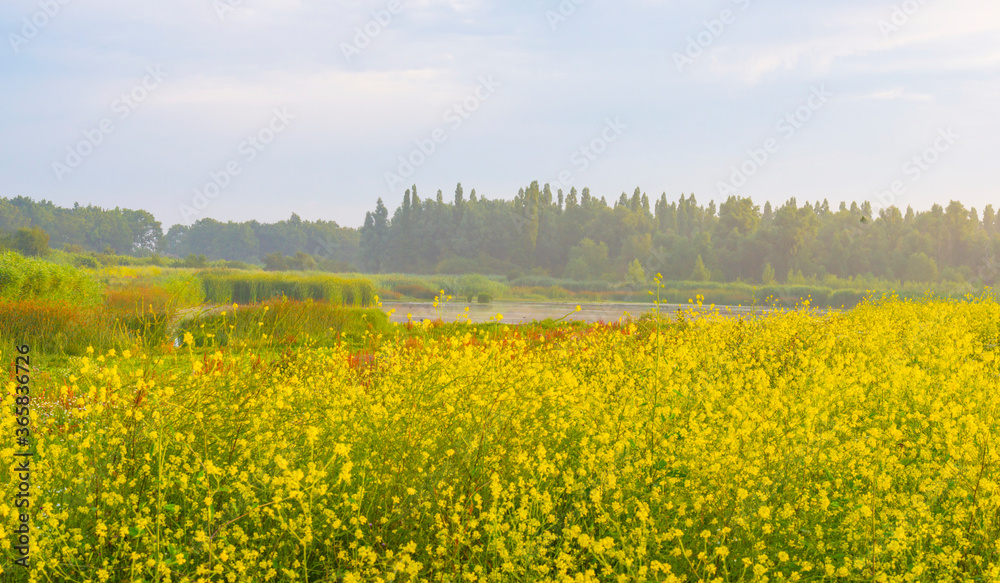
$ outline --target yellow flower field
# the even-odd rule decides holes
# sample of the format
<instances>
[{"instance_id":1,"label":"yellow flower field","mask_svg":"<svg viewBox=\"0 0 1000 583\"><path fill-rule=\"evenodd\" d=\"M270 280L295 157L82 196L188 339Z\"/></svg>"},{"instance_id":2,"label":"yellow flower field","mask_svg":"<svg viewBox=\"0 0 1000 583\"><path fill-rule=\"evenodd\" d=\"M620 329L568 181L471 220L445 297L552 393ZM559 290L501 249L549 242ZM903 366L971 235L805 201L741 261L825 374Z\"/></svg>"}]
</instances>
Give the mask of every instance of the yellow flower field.
<instances>
[{"instance_id":1,"label":"yellow flower field","mask_svg":"<svg viewBox=\"0 0 1000 583\"><path fill-rule=\"evenodd\" d=\"M1000 304L986 301L882 302L833 317L797 310L745 321L689 314L678 322L528 328L461 325L413 331L365 358L344 349L312 348L283 353L245 351L93 354L78 361L65 382L33 385L32 581L598 582L629 581L1000 581L1000 361ZM0 473L0 576L22 581L26 572L15 564L15 476ZM15 423L6 412L0 423L0 453L13 467ZM13 408L15 384L5 390L4 411Z\"/></svg>"}]
</instances>

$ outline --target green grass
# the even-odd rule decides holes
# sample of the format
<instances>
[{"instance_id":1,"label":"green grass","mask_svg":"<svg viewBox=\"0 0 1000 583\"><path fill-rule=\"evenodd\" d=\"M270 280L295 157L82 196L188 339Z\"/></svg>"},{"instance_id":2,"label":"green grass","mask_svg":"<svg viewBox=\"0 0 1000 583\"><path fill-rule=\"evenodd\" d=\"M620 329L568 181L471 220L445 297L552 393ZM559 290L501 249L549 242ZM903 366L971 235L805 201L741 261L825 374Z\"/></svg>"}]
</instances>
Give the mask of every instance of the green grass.
<instances>
[{"instance_id":1,"label":"green grass","mask_svg":"<svg viewBox=\"0 0 1000 583\"><path fill-rule=\"evenodd\" d=\"M93 275L83 270L67 265L59 265L40 259L28 258L12 252L0 253L0 299L33 299L64 300L83 305L90 305L98 303L101 297L101 286Z\"/></svg>"},{"instance_id":2,"label":"green grass","mask_svg":"<svg viewBox=\"0 0 1000 583\"><path fill-rule=\"evenodd\" d=\"M362 307L375 305L376 289L371 282L358 278L345 278L319 274L304 274L219 271L199 271L198 277L202 283L205 300L211 303L226 304L251 304L284 297L288 299L326 301L338 305Z\"/></svg>"}]
</instances>

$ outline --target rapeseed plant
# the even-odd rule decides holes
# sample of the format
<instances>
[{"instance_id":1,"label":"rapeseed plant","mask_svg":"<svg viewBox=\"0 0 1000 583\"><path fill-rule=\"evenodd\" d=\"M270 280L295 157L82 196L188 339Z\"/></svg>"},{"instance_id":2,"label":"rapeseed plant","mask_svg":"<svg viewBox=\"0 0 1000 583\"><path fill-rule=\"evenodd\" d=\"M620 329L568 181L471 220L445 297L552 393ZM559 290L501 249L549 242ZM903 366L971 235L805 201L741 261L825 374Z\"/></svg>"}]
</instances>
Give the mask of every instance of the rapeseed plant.
<instances>
[{"instance_id":1,"label":"rapeseed plant","mask_svg":"<svg viewBox=\"0 0 1000 583\"><path fill-rule=\"evenodd\" d=\"M683 317L534 330L505 325L427 324L368 345L375 355L361 367L349 345L303 346L279 354L259 345L197 347L190 332L182 349L163 354L147 348L91 352L75 360L68 376L34 384L33 581L449 581L492 582L940 580L1000 581L1000 362L1000 306L994 300L905 302L888 298L843 314L774 310L752 319L718 318L697 299ZM0 577L22 576L13 565L14 481L0 473ZM0 417L0 435L15 435L12 416ZM6 385L4 405L12 404L14 384ZM0 454L10 461L14 448L4 444Z\"/></svg>"}]
</instances>

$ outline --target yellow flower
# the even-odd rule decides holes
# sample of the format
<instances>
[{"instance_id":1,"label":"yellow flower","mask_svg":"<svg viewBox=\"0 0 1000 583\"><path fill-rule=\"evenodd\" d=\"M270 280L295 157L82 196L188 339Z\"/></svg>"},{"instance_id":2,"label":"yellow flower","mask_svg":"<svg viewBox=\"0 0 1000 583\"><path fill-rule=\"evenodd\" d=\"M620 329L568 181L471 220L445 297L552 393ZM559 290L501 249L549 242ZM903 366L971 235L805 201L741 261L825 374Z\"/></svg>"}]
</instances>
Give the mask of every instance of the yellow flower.
<instances>
[{"instance_id":1,"label":"yellow flower","mask_svg":"<svg viewBox=\"0 0 1000 583\"><path fill-rule=\"evenodd\" d=\"M988 557L996 549L986 510L1000 490L992 464L1000 399L993 353L1000 305L992 299L885 301L830 315L801 310L769 311L750 320L707 316L661 328L639 319L618 325L495 326L438 326L428 329L337 333L322 322L328 338L310 338L285 320L294 342L259 342L229 329L229 346L185 357L153 347L120 352L123 359L93 359L94 350L47 376L29 417L39 432L31 446L46 463L41 492L90 492L70 507L59 496L41 501L39 524L57 542L60 557L93 557L100 540L133 547L118 558L152 573L164 559L174 579L279 581L312 568L301 560L322 541L343 541L324 556L345 581L429 580L467 560L465 580L631 581L730 580L940 580L962 570L964 556ZM60 561L60 579L97 581L115 569L98 561ZM867 555L848 549L871 540L872 519L886 519L874 574ZM197 565L176 540L212 549L214 566ZM87 532L73 530L73 517L104 507ZM150 553L149 535L166 527L166 547ZM0 500L0 523L17 511L9 501ZM0 545L16 542L9 528L0 533ZM550 540L556 523L568 547ZM0 421L13 434L17 420L11 416ZM957 491L940 505L946 483ZM996 578L984 558L980 575ZM290 541L272 551L265 541ZM787 473L788 462L808 472Z\"/></svg>"}]
</instances>

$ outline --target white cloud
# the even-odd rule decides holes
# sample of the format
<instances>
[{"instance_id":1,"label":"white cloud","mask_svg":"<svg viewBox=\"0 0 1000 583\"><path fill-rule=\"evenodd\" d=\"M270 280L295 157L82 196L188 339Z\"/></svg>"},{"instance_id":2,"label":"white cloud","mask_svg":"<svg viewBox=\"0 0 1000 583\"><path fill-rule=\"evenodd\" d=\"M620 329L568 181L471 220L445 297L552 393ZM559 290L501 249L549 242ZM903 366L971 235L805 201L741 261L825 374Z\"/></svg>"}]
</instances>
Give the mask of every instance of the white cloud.
<instances>
[{"instance_id":1,"label":"white cloud","mask_svg":"<svg viewBox=\"0 0 1000 583\"><path fill-rule=\"evenodd\" d=\"M858 99L865 100L865 99L876 100L896 100L900 99L904 100L920 102L930 102L934 101L934 96L929 94L922 94L907 92L903 87L896 87L896 88L877 91L867 95L859 96Z\"/></svg>"},{"instance_id":2,"label":"white cloud","mask_svg":"<svg viewBox=\"0 0 1000 583\"><path fill-rule=\"evenodd\" d=\"M891 22L893 7L853 6L816 8L794 21L771 14L753 14L754 7L743 18L746 22L737 21L708 52L712 73L718 76L741 80L749 84L757 84L772 74L799 75L826 75L843 60L852 59L850 67L865 68L882 71L929 71L983 69L996 66L1000 58L996 40L1000 29L1000 6L992 1L972 0L961 4L928 3L886 38L879 31L879 21ZM778 23L761 25L772 15ZM782 6L773 6L771 10L781 14ZM790 30L779 25L792 24Z\"/></svg>"}]
</instances>

